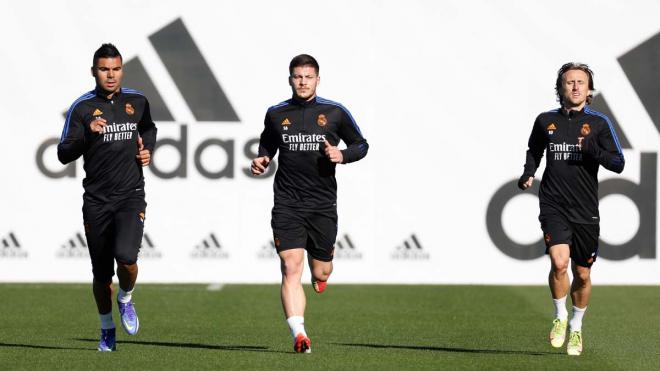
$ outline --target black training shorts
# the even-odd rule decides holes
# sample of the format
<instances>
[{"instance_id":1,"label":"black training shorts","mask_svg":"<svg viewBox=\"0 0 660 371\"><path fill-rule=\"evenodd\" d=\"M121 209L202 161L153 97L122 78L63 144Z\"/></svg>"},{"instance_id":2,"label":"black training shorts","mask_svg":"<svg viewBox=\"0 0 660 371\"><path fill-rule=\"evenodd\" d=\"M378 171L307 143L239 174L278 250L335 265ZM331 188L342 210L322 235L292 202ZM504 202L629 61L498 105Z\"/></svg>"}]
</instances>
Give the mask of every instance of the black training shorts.
<instances>
[{"instance_id":1,"label":"black training shorts","mask_svg":"<svg viewBox=\"0 0 660 371\"><path fill-rule=\"evenodd\" d=\"M332 261L334 253L334 245L337 233L337 220L338 220L336 208L324 210L300 210L279 206L275 206L272 211L272 217L271 224L273 231L274 240L277 252L298 248L305 248L308 254L317 260L328 262Z\"/></svg>"},{"instance_id":2,"label":"black training shorts","mask_svg":"<svg viewBox=\"0 0 660 371\"><path fill-rule=\"evenodd\" d=\"M541 214L539 218L544 235L544 239L546 246L546 254L549 254L549 248L558 244L568 244L570 248L570 257L577 265L585 267L591 267L597 258L599 237L600 229L599 224L583 224L570 222L566 217L554 210L542 210Z\"/></svg>"},{"instance_id":3,"label":"black training shorts","mask_svg":"<svg viewBox=\"0 0 660 371\"><path fill-rule=\"evenodd\" d=\"M86 201L83 206L83 215L86 237L91 260L94 278L100 282L109 282L114 274L114 261L128 265L136 263L142 239L146 205L143 195L137 195L120 201L100 205Z\"/></svg>"}]
</instances>

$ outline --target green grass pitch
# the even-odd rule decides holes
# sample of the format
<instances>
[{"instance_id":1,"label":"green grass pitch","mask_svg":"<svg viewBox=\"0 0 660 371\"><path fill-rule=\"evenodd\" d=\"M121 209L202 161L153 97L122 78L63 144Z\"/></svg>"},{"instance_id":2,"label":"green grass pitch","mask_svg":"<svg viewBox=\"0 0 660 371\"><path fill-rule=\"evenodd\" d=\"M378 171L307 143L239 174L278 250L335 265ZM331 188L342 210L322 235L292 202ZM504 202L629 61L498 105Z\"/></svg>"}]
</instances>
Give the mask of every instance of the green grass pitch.
<instances>
[{"instance_id":1,"label":"green grass pitch","mask_svg":"<svg viewBox=\"0 0 660 371\"><path fill-rule=\"evenodd\" d=\"M583 327L585 349L581 357L570 357L562 350L551 349L547 338L552 318L551 301L547 287L514 286L357 285L330 285L324 294L318 296L306 285L307 301L306 327L312 341L312 354L295 354L279 301L279 285L228 285L217 291L209 291L205 285L138 285L134 297L141 324L139 335L130 337L118 328L118 352L102 353L96 351L99 327L90 285L36 284L0 284L0 369L53 370L100 370L305 369L341 370L352 369L468 369L477 370L508 369L545 370L580 369L607 370L656 369L660 368L660 288L632 286L595 286ZM119 324L115 307L115 324Z\"/></svg>"}]
</instances>

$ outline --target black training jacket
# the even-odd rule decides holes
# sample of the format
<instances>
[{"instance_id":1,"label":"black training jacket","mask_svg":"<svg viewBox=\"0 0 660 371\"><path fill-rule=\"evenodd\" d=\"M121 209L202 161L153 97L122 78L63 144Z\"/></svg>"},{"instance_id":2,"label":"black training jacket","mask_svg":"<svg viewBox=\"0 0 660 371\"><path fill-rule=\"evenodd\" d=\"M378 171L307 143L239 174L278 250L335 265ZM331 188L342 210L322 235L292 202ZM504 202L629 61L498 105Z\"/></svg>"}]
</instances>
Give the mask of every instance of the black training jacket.
<instances>
[{"instance_id":1,"label":"black training jacket","mask_svg":"<svg viewBox=\"0 0 660 371\"><path fill-rule=\"evenodd\" d=\"M144 182L142 166L136 158L138 151L138 135L142 137L144 147L152 152L155 146L157 129L152 119L146 97L136 90L122 88L110 100L95 90L89 92L83 95L72 104L67 114L58 149L58 159L64 164L74 161L83 154L86 177L83 181L85 201L103 203L119 200L144 192ZM98 116L108 121L103 134L91 132L90 124Z\"/></svg>"},{"instance_id":2,"label":"black training jacket","mask_svg":"<svg viewBox=\"0 0 660 371\"><path fill-rule=\"evenodd\" d=\"M599 165L617 173L622 173L625 163L620 144L610 120L603 114L586 107L581 111L571 111L567 113L562 108L540 114L536 119L530 136L522 180L535 174L545 150L546 154L546 166L541 183L539 193L541 212L552 212L546 208L551 208L561 213L571 222L587 224L599 224L598 197L598 181L597 177Z\"/></svg>"},{"instance_id":3,"label":"black training jacket","mask_svg":"<svg viewBox=\"0 0 660 371\"><path fill-rule=\"evenodd\" d=\"M272 160L279 150L278 168L275 176L274 187L274 201L276 205L300 209L324 209L336 207L337 187L335 176L335 165L325 155L324 139L334 146L339 144L340 139L344 141L348 148L342 150L343 164L357 161L366 156L369 145L348 110L340 104L320 97L316 97L306 103L291 99L270 107L265 116L264 129L261 135L258 156L269 156Z\"/></svg>"}]
</instances>

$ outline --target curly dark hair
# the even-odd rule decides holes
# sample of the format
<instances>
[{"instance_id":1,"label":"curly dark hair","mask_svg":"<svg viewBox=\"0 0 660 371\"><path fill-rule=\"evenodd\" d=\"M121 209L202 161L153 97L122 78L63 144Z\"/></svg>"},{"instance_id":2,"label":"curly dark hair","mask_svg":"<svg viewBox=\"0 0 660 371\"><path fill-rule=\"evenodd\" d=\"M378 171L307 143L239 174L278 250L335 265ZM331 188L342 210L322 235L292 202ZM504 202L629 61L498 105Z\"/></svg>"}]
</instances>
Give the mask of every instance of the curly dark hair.
<instances>
[{"instance_id":1,"label":"curly dark hair","mask_svg":"<svg viewBox=\"0 0 660 371\"><path fill-rule=\"evenodd\" d=\"M590 92L587 98L587 104L591 104L593 97L592 91L594 90L594 85L593 72L587 64L575 62L568 62L561 66L557 73L557 76L555 88L557 99L561 106L563 107L563 75L567 72L571 70L579 70L585 72L588 76L589 80L588 85Z\"/></svg>"}]
</instances>

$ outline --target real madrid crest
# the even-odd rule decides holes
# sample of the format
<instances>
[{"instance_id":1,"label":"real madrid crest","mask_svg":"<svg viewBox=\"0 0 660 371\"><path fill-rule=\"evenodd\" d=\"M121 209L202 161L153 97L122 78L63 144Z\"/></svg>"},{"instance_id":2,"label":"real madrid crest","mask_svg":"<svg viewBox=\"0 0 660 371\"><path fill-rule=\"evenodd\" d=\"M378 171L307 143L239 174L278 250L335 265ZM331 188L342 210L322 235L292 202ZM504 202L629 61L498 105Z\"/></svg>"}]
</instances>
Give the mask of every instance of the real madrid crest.
<instances>
[{"instance_id":1,"label":"real madrid crest","mask_svg":"<svg viewBox=\"0 0 660 371\"><path fill-rule=\"evenodd\" d=\"M590 131L590 125L588 123L584 123L582 126L581 130L580 132L582 136L586 136L589 135Z\"/></svg>"},{"instance_id":2,"label":"real madrid crest","mask_svg":"<svg viewBox=\"0 0 660 371\"><path fill-rule=\"evenodd\" d=\"M133 115L135 112L134 108L133 107L130 103L126 103L125 108L126 113L129 115Z\"/></svg>"},{"instance_id":3,"label":"real madrid crest","mask_svg":"<svg viewBox=\"0 0 660 371\"><path fill-rule=\"evenodd\" d=\"M322 127L324 127L327 123L327 119L325 115L320 113L317 119L317 124Z\"/></svg>"}]
</instances>

